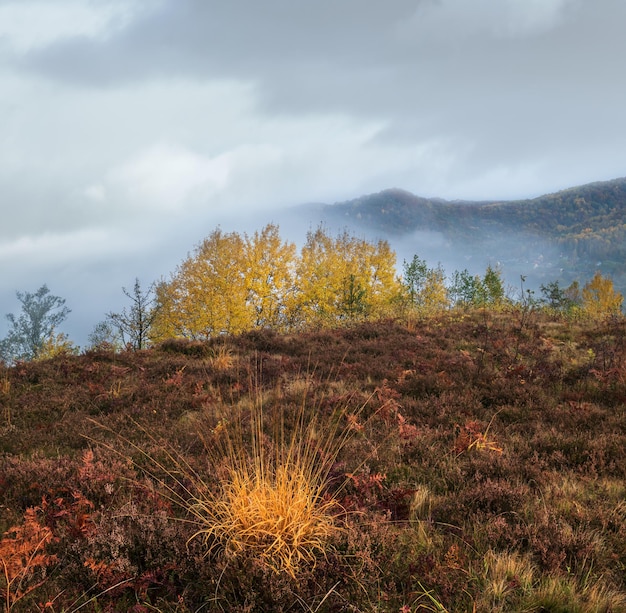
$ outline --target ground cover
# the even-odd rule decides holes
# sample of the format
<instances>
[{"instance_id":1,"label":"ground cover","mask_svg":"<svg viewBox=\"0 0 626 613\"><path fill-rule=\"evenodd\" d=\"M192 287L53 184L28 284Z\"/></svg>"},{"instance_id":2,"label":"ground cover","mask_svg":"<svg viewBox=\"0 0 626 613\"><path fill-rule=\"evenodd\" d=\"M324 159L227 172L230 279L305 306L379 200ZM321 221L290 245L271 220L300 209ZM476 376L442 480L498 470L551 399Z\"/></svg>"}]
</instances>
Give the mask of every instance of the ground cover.
<instances>
[{"instance_id":1,"label":"ground cover","mask_svg":"<svg viewBox=\"0 0 626 613\"><path fill-rule=\"evenodd\" d=\"M285 336L266 330L204 342L171 341L150 350L118 353L98 351L0 369L0 597L6 611L177 611L495 611L626 612L626 323L620 318L597 322L557 319L541 313L476 311L410 321L387 321Z\"/></svg>"}]
</instances>

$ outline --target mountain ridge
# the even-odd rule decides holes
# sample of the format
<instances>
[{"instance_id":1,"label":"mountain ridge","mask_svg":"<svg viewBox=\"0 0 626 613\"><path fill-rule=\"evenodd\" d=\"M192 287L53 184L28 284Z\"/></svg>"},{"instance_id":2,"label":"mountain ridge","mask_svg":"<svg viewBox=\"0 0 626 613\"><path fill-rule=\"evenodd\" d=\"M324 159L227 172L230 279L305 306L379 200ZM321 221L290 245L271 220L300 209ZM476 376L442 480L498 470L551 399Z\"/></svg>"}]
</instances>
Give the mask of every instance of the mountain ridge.
<instances>
[{"instance_id":1,"label":"mountain ridge","mask_svg":"<svg viewBox=\"0 0 626 613\"><path fill-rule=\"evenodd\" d=\"M548 212L546 206L557 204L566 204L565 210L577 214L581 217L587 212L579 199L592 198L591 202L596 205L600 204L617 205L626 222L626 177L605 181L598 181L567 188L532 198L507 200L497 199L476 200L464 199L449 200L438 197L422 197L402 188L394 187L345 201L322 205L322 210L327 214L336 214L338 210L345 215L353 211L361 213L361 219L364 211L371 214L377 209L382 216L393 210L389 205L401 205L400 211L404 214L411 213L408 217L414 216L414 211L409 210L420 207L434 213L437 209L458 212L459 207L467 208L473 213L479 213L486 217L495 211L520 212L524 209L537 209L545 216ZM411 231L417 228L405 225L408 218L403 218L402 231Z\"/></svg>"},{"instance_id":2,"label":"mountain ridge","mask_svg":"<svg viewBox=\"0 0 626 613\"><path fill-rule=\"evenodd\" d=\"M559 278L567 282L574 280L585 281L598 270L613 277L621 291L626 290L626 177L605 181L598 181L568 188L532 198L513 200L451 200L421 197L401 188L392 188L346 201L322 206L320 212L324 221L334 225L351 226L392 239L402 239L420 232L435 232L441 235L449 248L459 252L465 260L507 261L515 273L526 274L529 267L544 269L539 281Z\"/></svg>"}]
</instances>

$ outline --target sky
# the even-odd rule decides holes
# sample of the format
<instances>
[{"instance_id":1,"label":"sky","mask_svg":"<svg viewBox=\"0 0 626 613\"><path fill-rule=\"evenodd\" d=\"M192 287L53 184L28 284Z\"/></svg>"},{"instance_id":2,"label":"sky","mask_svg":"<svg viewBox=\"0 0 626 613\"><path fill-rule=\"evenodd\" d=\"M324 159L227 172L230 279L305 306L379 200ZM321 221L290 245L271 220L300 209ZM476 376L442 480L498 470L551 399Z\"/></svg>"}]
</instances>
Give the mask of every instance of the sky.
<instances>
[{"instance_id":1,"label":"sky","mask_svg":"<svg viewBox=\"0 0 626 613\"><path fill-rule=\"evenodd\" d=\"M334 203L396 186L422 196L452 199L508 199L532 197L572 186L626 176L626 81L624 77L626 2L619 0L227 0L0 0L0 314L19 311L16 290L34 292L44 283L72 309L63 329L81 346L96 323L126 305L121 287L132 288L136 276L145 285L170 274L192 249L217 226L250 232L280 218L283 210L308 202ZM1 318L0 337L7 329Z\"/></svg>"}]
</instances>

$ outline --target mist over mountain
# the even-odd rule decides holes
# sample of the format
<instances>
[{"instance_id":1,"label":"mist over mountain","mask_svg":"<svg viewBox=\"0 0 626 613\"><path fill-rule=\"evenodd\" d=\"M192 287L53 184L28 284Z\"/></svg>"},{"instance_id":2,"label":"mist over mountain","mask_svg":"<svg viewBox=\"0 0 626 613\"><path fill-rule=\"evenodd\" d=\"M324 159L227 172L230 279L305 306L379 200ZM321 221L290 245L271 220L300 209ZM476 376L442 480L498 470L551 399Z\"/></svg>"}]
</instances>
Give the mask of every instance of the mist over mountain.
<instances>
[{"instance_id":1,"label":"mist over mountain","mask_svg":"<svg viewBox=\"0 0 626 613\"><path fill-rule=\"evenodd\" d=\"M622 293L626 287L626 177L610 181L596 182L529 199L509 201L494 200L484 201L457 200L450 201L439 198L424 198L400 189L389 189L344 202L310 205L300 208L301 217L315 217L332 228L344 228L370 236L388 239L398 255L399 264L416 254L434 264L440 262L448 273L466 268L476 274L483 272L487 264L499 265L507 282L519 288L521 274L526 278L527 287L537 288L541 283L558 280L568 284L575 279L584 283L598 270L611 277Z\"/></svg>"}]
</instances>

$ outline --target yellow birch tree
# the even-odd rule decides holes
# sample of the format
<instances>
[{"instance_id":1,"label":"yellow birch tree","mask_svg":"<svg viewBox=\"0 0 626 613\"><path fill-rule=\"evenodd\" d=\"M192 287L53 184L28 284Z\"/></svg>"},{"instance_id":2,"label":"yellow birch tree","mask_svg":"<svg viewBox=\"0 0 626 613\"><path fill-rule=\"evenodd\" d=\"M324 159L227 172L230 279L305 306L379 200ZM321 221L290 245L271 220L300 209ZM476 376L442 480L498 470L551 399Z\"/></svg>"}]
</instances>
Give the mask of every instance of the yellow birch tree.
<instances>
[{"instance_id":1,"label":"yellow birch tree","mask_svg":"<svg viewBox=\"0 0 626 613\"><path fill-rule=\"evenodd\" d=\"M427 313L434 313L448 309L450 305L450 302L445 281L446 281L445 273L442 267L438 267L430 269L426 272L425 281L420 293L419 300L420 309Z\"/></svg>"},{"instance_id":2,"label":"yellow birch tree","mask_svg":"<svg viewBox=\"0 0 626 613\"><path fill-rule=\"evenodd\" d=\"M583 287L582 294L582 310L592 317L597 318L607 317L621 313L623 298L622 294L614 289L613 282L610 278L603 277L598 270L591 280Z\"/></svg>"},{"instance_id":3,"label":"yellow birch tree","mask_svg":"<svg viewBox=\"0 0 626 613\"><path fill-rule=\"evenodd\" d=\"M388 312L394 300L401 293L400 283L395 272L395 254L385 240L374 244L344 232L332 238L324 228L320 227L308 233L306 242L302 249L296 272L296 289L290 311L295 314L294 321L302 325L324 326L362 319L381 316Z\"/></svg>"},{"instance_id":4,"label":"yellow birch tree","mask_svg":"<svg viewBox=\"0 0 626 613\"><path fill-rule=\"evenodd\" d=\"M296 258L296 244L281 241L278 225L269 224L260 232L256 231L252 237L245 235L244 239L245 261L244 277L247 293L247 305L252 311L253 327L271 327L277 329L286 329L288 321L287 307L290 295L294 290Z\"/></svg>"},{"instance_id":5,"label":"yellow birch tree","mask_svg":"<svg viewBox=\"0 0 626 613\"><path fill-rule=\"evenodd\" d=\"M194 339L208 338L222 333L235 334L252 328L254 319L253 310L247 302L248 292L245 280L246 261L244 239L237 233L224 233L219 227L209 235L177 269L169 282L160 284L156 292L159 314L153 326L155 340L178 336Z\"/></svg>"}]
</instances>

